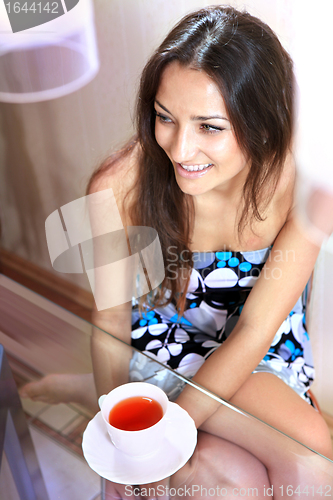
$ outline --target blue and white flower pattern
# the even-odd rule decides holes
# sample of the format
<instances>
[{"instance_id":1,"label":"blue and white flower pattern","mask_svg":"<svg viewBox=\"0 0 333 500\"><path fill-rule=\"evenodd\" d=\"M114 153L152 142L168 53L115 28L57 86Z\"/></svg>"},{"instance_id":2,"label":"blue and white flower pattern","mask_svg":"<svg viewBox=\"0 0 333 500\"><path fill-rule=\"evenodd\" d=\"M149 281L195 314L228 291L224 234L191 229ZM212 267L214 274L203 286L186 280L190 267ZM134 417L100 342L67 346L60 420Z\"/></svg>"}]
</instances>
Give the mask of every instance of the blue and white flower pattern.
<instances>
[{"instance_id":1,"label":"blue and white flower pattern","mask_svg":"<svg viewBox=\"0 0 333 500\"><path fill-rule=\"evenodd\" d=\"M193 269L187 292L187 302L183 316L179 317L174 304L146 311L143 315L139 316L137 308L133 308L132 321L132 345L156 360L169 366L187 377L192 377L212 352L214 352L229 335L237 322L244 304L258 278L271 250L270 248L248 252L224 252L194 253L193 258ZM305 324L305 293L304 293L277 332L268 352L258 367L258 371L268 371L280 376L282 371L289 373L287 377L293 381L292 387L311 403L310 399L305 393L314 379L314 370L310 343Z\"/></svg>"}]
</instances>

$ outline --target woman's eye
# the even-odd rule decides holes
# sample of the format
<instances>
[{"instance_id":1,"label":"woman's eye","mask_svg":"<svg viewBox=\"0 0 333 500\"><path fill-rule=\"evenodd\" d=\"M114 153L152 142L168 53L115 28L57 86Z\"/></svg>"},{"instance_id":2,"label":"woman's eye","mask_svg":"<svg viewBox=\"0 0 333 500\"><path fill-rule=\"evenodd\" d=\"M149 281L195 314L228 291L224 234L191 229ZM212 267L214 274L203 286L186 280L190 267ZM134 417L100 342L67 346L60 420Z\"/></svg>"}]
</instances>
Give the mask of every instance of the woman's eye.
<instances>
[{"instance_id":1,"label":"woman's eye","mask_svg":"<svg viewBox=\"0 0 333 500\"><path fill-rule=\"evenodd\" d=\"M172 120L164 115L163 115L155 110L155 112L154 110L156 116L161 123L171 123L172 121Z\"/></svg>"},{"instance_id":2,"label":"woman's eye","mask_svg":"<svg viewBox=\"0 0 333 500\"><path fill-rule=\"evenodd\" d=\"M214 126L207 124L203 124L202 123L201 128L205 133L214 133L219 132L224 130L225 129L215 126Z\"/></svg>"}]
</instances>

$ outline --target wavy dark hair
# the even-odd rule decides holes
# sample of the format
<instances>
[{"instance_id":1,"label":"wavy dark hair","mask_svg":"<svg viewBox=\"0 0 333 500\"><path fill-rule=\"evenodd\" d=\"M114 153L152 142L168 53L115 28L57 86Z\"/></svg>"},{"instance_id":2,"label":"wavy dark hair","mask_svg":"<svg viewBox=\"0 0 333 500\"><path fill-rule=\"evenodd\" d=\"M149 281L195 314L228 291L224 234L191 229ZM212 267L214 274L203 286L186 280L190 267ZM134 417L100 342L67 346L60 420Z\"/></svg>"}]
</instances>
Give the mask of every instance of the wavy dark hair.
<instances>
[{"instance_id":1,"label":"wavy dark hair","mask_svg":"<svg viewBox=\"0 0 333 500\"><path fill-rule=\"evenodd\" d=\"M162 287L161 298L167 288L171 289L171 297L178 298L178 305L184 306L184 298L180 292L184 289L184 280L180 279L182 269L189 271L192 259L174 261L170 264L170 248L174 248L172 254L184 255L184 249L190 257L189 247L194 215L194 208L191 196L183 193L176 182L173 167L168 157L156 142L154 130L155 126L154 102L162 74L167 65L175 61L186 67L201 70L211 77L220 90L238 143L251 166L243 190L244 204L238 220L238 239L247 223L264 220L264 212L276 189L291 142L293 129L293 92L294 82L291 58L282 46L274 32L262 21L246 12L241 12L229 6L212 6L187 15L175 26L149 60L143 71L138 95L136 116L137 134L122 151L109 159L99 170L97 174L103 172L132 149L137 141L140 145L139 171L135 194L135 201L130 209L133 224L153 227L158 231L165 259L166 277Z\"/></svg>"}]
</instances>

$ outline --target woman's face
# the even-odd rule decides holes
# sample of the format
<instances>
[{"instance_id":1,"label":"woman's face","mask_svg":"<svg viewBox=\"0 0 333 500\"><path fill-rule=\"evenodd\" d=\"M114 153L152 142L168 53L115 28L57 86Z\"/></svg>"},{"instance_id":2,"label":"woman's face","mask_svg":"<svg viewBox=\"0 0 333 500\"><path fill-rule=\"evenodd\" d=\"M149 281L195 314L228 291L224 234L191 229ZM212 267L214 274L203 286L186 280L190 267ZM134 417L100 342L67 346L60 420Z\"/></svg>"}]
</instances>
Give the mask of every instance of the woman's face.
<instances>
[{"instance_id":1,"label":"woman's face","mask_svg":"<svg viewBox=\"0 0 333 500\"><path fill-rule=\"evenodd\" d=\"M173 165L177 182L182 192L195 196L209 194L213 192L224 192L231 195L237 191L243 186L248 172L248 163L236 140L232 127L227 114L223 99L217 86L211 78L204 72L181 66L178 62L173 62L167 66L162 75L160 84L155 101L156 120L155 127L155 133L156 141L169 157Z\"/></svg>"}]
</instances>

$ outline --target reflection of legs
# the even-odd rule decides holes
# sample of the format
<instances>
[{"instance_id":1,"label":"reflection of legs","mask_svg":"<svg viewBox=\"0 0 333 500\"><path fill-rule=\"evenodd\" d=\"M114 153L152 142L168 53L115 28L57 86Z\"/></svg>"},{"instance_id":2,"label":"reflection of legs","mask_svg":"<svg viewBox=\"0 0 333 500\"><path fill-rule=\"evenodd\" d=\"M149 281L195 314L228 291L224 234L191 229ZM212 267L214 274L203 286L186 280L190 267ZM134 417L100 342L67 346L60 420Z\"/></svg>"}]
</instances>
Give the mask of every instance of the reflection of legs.
<instances>
[{"instance_id":1,"label":"reflection of legs","mask_svg":"<svg viewBox=\"0 0 333 500\"><path fill-rule=\"evenodd\" d=\"M202 426L203 430L229 440L234 443L242 446L256 457L266 466L270 483L274 486L274 499L283 498L282 487L290 486L295 489L300 485L302 491L308 486L318 487L332 484L332 464L266 425L255 420L236 413L222 405ZM332 454L330 437L326 424L322 418L309 404L304 401L288 386L274 375L265 373L259 373L250 376L248 380L232 398L231 402L258 417L297 440L331 458Z\"/></svg>"},{"instance_id":2,"label":"reflection of legs","mask_svg":"<svg viewBox=\"0 0 333 500\"><path fill-rule=\"evenodd\" d=\"M260 500L264 498L264 487L270 485L266 470L262 463L250 453L242 448L221 438L199 431L197 446L193 455L186 465L171 477L167 490L167 482L141 486L143 492L152 493L148 496L138 496L143 499L153 498L155 493L155 498L191 498L196 499L213 498L221 498L232 499L243 488L241 493L250 491L254 497ZM136 498L134 494L129 497L129 493L138 493L140 488L120 485L106 481L106 500ZM170 490L170 495L162 495L169 492Z\"/></svg>"},{"instance_id":3,"label":"reflection of legs","mask_svg":"<svg viewBox=\"0 0 333 500\"><path fill-rule=\"evenodd\" d=\"M98 412L97 394L95 381L99 388L99 394L106 394L111 390L119 385L128 382L129 364L132 354L132 347L122 342L101 330L96 328L93 333L91 341L91 351L93 363L102 368L98 370L98 373L78 374L54 374L48 375L35 382L28 383L19 390L21 397L28 397L37 401L42 401L51 404L74 402L80 404L88 409L93 413ZM125 328L124 323L125 320L121 322L121 326Z\"/></svg>"},{"instance_id":4,"label":"reflection of legs","mask_svg":"<svg viewBox=\"0 0 333 500\"><path fill-rule=\"evenodd\" d=\"M28 383L22 387L19 391L21 397L26 397L36 401L42 401L49 404L67 403L72 402L80 404L94 413L98 411L96 390L93 375L91 374L50 374L37 381Z\"/></svg>"},{"instance_id":5,"label":"reflection of legs","mask_svg":"<svg viewBox=\"0 0 333 500\"><path fill-rule=\"evenodd\" d=\"M251 491L256 498L260 499L264 498L264 487L270 485L266 469L260 461L245 449L225 440L199 430L197 447L192 457L186 465L171 478L170 487L174 488L181 493L186 491L191 493L191 498L225 498L230 499L235 498L237 492Z\"/></svg>"}]
</instances>

